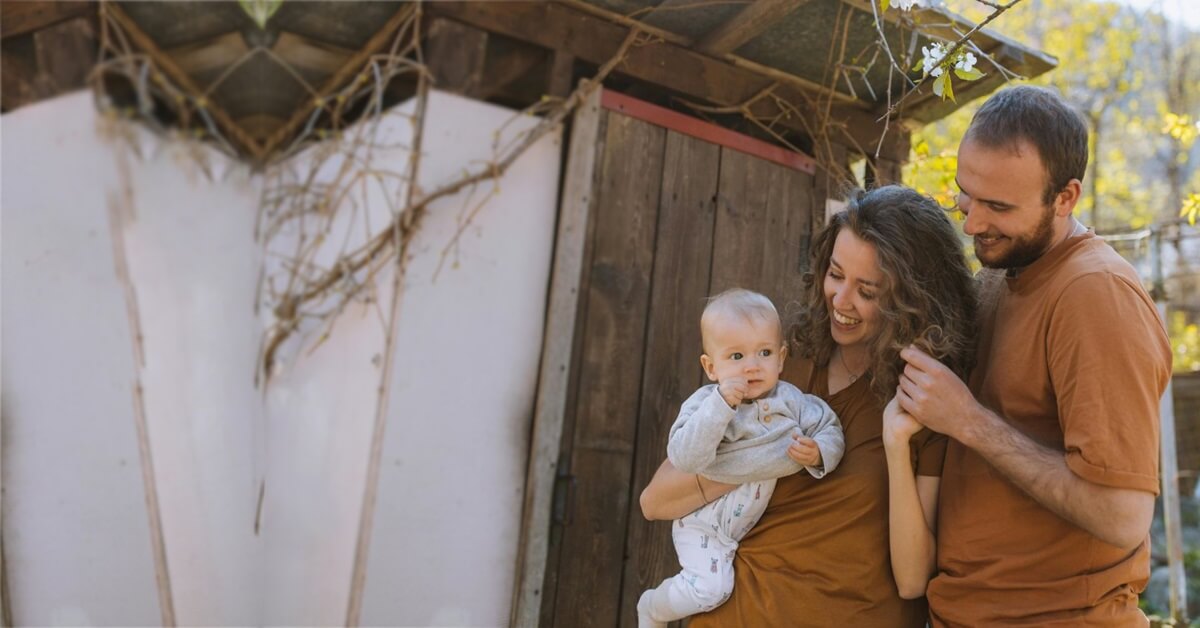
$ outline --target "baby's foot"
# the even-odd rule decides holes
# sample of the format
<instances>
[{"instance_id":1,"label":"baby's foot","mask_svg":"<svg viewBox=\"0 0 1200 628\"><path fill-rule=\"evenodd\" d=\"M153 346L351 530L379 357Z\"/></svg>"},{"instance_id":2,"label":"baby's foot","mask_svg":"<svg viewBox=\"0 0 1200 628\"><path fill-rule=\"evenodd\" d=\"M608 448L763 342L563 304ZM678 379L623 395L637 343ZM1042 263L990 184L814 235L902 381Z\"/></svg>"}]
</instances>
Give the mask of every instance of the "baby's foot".
<instances>
[{"instance_id":1,"label":"baby's foot","mask_svg":"<svg viewBox=\"0 0 1200 628\"><path fill-rule=\"evenodd\" d=\"M664 622L660 622L653 619L650 614L651 598L653 594L653 590L646 590L640 598L637 604L638 620L638 628L666 628L667 624Z\"/></svg>"}]
</instances>

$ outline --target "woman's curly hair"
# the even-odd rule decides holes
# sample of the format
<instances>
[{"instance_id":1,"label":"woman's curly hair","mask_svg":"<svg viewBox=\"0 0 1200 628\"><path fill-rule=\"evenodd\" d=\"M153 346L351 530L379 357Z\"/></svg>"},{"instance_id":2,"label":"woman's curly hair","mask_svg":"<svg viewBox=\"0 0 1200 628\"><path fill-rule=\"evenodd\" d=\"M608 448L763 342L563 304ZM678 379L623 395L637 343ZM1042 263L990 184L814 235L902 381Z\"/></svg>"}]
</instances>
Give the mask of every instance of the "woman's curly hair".
<instances>
[{"instance_id":1,"label":"woman's curly hair","mask_svg":"<svg viewBox=\"0 0 1200 628\"><path fill-rule=\"evenodd\" d=\"M809 271L803 276L804 286L795 320L789 331L790 350L821 365L828 364L834 350L824 286L836 237L845 228L875 247L884 281L877 296L882 323L879 333L869 341L868 352L874 358L868 368L873 392L884 402L893 396L904 364L898 352L913 343L964 377L974 363L977 306L975 281L964 258L963 247L949 218L934 200L906 187L893 185L853 194L846 210L835 215L813 241Z\"/></svg>"}]
</instances>

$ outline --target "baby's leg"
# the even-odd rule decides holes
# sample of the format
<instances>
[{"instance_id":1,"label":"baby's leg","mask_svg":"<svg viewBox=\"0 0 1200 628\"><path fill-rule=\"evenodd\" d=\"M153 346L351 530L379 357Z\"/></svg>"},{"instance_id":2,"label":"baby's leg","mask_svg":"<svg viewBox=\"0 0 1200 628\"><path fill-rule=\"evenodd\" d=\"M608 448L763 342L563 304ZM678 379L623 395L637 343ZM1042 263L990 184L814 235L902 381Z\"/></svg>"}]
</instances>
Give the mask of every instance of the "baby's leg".
<instances>
[{"instance_id":1,"label":"baby's leg","mask_svg":"<svg viewBox=\"0 0 1200 628\"><path fill-rule=\"evenodd\" d=\"M647 591L638 601L639 628L657 628L665 623L714 609L726 601L732 592L734 577L733 558L738 543L729 536L726 520L736 508L738 503L749 503L757 493L765 504L770 494L762 495L762 488L756 484L742 486L725 496L687 516L672 523L673 539L682 568L681 572L665 580L658 588Z\"/></svg>"},{"instance_id":2,"label":"baby's leg","mask_svg":"<svg viewBox=\"0 0 1200 628\"><path fill-rule=\"evenodd\" d=\"M759 520L766 508L775 487L777 480L771 480L744 484L712 504L719 510L719 532L735 542L740 542Z\"/></svg>"}]
</instances>

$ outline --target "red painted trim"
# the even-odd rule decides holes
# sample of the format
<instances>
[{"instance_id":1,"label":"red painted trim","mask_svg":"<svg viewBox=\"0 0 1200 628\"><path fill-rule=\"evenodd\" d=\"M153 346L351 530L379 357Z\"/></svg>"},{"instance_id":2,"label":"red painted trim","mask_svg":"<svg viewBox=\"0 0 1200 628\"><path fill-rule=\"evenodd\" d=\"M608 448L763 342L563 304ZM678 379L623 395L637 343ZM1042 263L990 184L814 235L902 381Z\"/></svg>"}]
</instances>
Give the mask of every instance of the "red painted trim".
<instances>
[{"instance_id":1,"label":"red painted trim","mask_svg":"<svg viewBox=\"0 0 1200 628\"><path fill-rule=\"evenodd\" d=\"M816 173L816 161L806 154L795 152L719 126L604 88L600 101L604 108L699 139L770 161L812 175Z\"/></svg>"}]
</instances>

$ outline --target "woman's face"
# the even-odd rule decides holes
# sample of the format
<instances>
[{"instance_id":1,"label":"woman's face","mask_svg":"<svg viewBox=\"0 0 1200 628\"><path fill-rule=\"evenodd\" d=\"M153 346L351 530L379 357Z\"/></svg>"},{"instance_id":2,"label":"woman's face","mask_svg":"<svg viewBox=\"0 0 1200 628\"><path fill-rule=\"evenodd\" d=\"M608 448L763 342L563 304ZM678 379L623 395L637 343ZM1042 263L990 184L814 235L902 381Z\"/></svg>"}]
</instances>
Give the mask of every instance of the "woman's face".
<instances>
[{"instance_id":1,"label":"woman's face","mask_svg":"<svg viewBox=\"0 0 1200 628\"><path fill-rule=\"evenodd\" d=\"M828 270L824 278L824 293L830 318L832 337L837 344L845 347L862 346L871 341L879 331L882 320L877 301L884 287L876 247L856 236L849 228L842 228L836 237Z\"/></svg>"}]
</instances>

